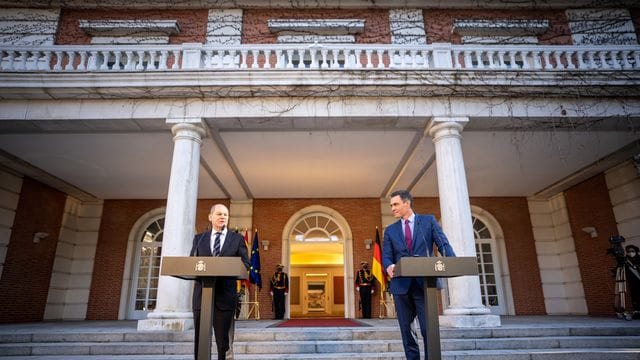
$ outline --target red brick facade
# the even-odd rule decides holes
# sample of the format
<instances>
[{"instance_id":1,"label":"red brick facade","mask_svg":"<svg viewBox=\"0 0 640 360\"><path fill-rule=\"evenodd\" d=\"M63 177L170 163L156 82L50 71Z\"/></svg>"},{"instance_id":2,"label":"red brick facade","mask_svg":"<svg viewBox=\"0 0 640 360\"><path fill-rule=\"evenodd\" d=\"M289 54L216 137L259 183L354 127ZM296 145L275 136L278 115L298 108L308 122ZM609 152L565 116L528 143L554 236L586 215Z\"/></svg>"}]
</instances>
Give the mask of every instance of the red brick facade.
<instances>
[{"instance_id":1,"label":"red brick facade","mask_svg":"<svg viewBox=\"0 0 640 360\"><path fill-rule=\"evenodd\" d=\"M566 192L566 202L579 265L589 314L594 315L612 315L614 308L614 279L610 271L615 265L613 258L607 255L606 251L610 246L608 238L613 235L618 235L616 223L604 175L600 174L573 187ZM594 238L580 229L584 227L595 227L598 233L598 237Z\"/></svg>"},{"instance_id":2,"label":"red brick facade","mask_svg":"<svg viewBox=\"0 0 640 360\"><path fill-rule=\"evenodd\" d=\"M29 178L25 178L17 209L0 286L4 296L0 297L0 322L40 321L43 317L65 202L65 195ZM617 233L616 225L603 175L598 175L566 191L566 200L589 313L593 315L609 315L612 311L613 280L610 271L614 260L605 254L609 246L608 237ZM282 261L282 233L286 224L295 213L309 206L318 205L333 209L344 217L350 226L353 238L353 263L358 265L361 260L372 261L372 249L365 249L364 239L374 239L376 225L382 234L379 199L254 199L253 226L259 233L259 240L270 240L269 250L260 250L264 288L277 263ZM132 228L137 220L147 212L165 205L165 200L106 200L104 204L87 312L87 320L116 320L118 316L127 243ZM536 315L545 314L544 298L526 198L483 198L471 198L471 204L481 208L493 215L503 230L516 315ZM222 203L229 207L229 200L210 200L198 200L195 231L200 232L207 228L209 209L213 204ZM430 213L440 218L438 198L416 198L414 206L418 213ZM270 299L267 289L258 293L263 318L271 318ZM33 235L37 230L52 234L37 245L32 242ZM595 226L600 235L595 239L580 230L587 226ZM378 316L378 307L374 306L374 317ZM377 293L372 303L377 304L379 295Z\"/></svg>"},{"instance_id":3,"label":"red brick facade","mask_svg":"<svg viewBox=\"0 0 640 360\"><path fill-rule=\"evenodd\" d=\"M480 207L493 215L502 228L508 260L508 264L514 301L515 315L541 315L546 314L539 267L528 206L526 198L520 197L503 197L497 198L485 197L470 199L471 204Z\"/></svg>"},{"instance_id":4,"label":"red brick facade","mask_svg":"<svg viewBox=\"0 0 640 360\"><path fill-rule=\"evenodd\" d=\"M277 34L269 31L267 24L268 19L365 19L365 28L363 33L355 35L357 44L387 44L391 42L389 19L389 11L382 9L365 10L321 9L247 9L243 11L242 44L277 43ZM174 19L179 21L180 33L169 37L170 44L190 43L205 43L208 17L208 10L129 10L63 10L56 39L56 44L89 44L91 38L79 28L79 20L93 20L102 19L123 20L134 19L163 20ZM459 44L461 37L453 32L454 20L505 19L525 19L548 20L550 24L549 30L537 36L541 45L571 45L571 35L567 19L563 10L536 10L532 11L518 10L472 10L426 9L423 13L428 44L441 42ZM640 10L631 9L636 26L638 21L637 14Z\"/></svg>"},{"instance_id":5,"label":"red brick facade","mask_svg":"<svg viewBox=\"0 0 640 360\"><path fill-rule=\"evenodd\" d=\"M30 178L24 177L21 193L16 211L12 230L0 283L0 323L41 321L44 314L56 251L66 199L65 194ZM32 242L35 232L45 232L50 235L37 243Z\"/></svg>"},{"instance_id":6,"label":"red brick facade","mask_svg":"<svg viewBox=\"0 0 640 360\"><path fill-rule=\"evenodd\" d=\"M526 11L522 10L518 11L508 10L448 10L430 9L424 11L425 30L428 43L448 43L461 44L460 36L453 32L453 25L455 20L502 20L507 19L548 20L550 24L549 30L538 36L539 44L544 45L568 45L572 43L568 22L563 10L551 11Z\"/></svg>"},{"instance_id":7,"label":"red brick facade","mask_svg":"<svg viewBox=\"0 0 640 360\"><path fill-rule=\"evenodd\" d=\"M252 44L277 43L277 34L270 32L267 25L269 19L365 19L365 28L363 33L356 35L356 43L363 44L376 44L374 43L386 44L390 43L390 32L388 10L296 10L282 9L280 10L245 10L243 16L242 43Z\"/></svg>"},{"instance_id":8,"label":"red brick facade","mask_svg":"<svg viewBox=\"0 0 640 360\"><path fill-rule=\"evenodd\" d=\"M92 282L87 312L87 320L117 320L118 316L127 245L129 235L136 221L147 212L157 208L166 206L166 200L105 200L103 210L103 215L99 232L99 239L96 252ZM208 223L208 216L211 206L217 203L222 203L229 207L229 200L200 200L197 205L196 216L196 232L204 231Z\"/></svg>"},{"instance_id":9,"label":"red brick facade","mask_svg":"<svg viewBox=\"0 0 640 360\"><path fill-rule=\"evenodd\" d=\"M64 9L61 14L58 30L56 37L56 44L60 45L79 44L90 44L92 38L79 28L79 20L177 20L180 31L178 34L169 36L169 44L194 43L205 43L208 17L208 10L120 10L72 10Z\"/></svg>"}]
</instances>

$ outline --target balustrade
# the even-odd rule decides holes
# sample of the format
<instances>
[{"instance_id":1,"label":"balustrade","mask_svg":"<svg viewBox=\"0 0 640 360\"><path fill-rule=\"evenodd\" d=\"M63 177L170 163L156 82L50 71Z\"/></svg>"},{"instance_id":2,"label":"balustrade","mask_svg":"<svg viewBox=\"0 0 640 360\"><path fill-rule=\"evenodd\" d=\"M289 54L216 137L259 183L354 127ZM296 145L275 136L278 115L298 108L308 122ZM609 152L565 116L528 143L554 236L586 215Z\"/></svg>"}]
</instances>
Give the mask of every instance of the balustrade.
<instances>
[{"instance_id":1,"label":"balustrade","mask_svg":"<svg viewBox=\"0 0 640 360\"><path fill-rule=\"evenodd\" d=\"M422 70L435 69L476 70L517 70L550 71L589 70L611 71L640 69L640 46L542 46L520 45L464 45L436 44L423 46L389 45L319 44L293 44L256 44L219 47L199 44L169 45L144 45L102 46L80 45L76 46L0 47L0 71L7 72L35 71L40 72L89 72L203 70L231 69L242 70L295 69L302 70L330 70L341 69L350 70L373 69ZM434 59L436 47L438 52L438 58Z\"/></svg>"}]
</instances>

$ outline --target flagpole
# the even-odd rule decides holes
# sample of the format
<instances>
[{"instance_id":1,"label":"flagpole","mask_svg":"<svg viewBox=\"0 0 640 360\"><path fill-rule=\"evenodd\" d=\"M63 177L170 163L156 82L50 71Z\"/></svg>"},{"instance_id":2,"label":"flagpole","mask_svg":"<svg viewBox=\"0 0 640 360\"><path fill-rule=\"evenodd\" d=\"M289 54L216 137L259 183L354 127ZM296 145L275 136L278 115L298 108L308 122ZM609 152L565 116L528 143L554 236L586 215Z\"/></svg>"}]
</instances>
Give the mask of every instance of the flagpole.
<instances>
[{"instance_id":1,"label":"flagpole","mask_svg":"<svg viewBox=\"0 0 640 360\"><path fill-rule=\"evenodd\" d=\"M255 312L255 316L256 320L260 320L260 315L258 297L258 291L257 286L254 286L254 300Z\"/></svg>"}]
</instances>

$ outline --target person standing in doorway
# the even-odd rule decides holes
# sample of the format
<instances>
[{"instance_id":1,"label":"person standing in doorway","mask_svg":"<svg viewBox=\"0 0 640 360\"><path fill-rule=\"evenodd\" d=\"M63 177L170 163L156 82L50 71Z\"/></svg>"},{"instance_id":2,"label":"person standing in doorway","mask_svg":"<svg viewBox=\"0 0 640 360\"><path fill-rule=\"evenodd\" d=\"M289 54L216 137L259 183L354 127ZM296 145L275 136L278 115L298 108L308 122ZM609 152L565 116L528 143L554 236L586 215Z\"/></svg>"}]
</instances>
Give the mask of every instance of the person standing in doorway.
<instances>
[{"instance_id":1,"label":"person standing in doorway","mask_svg":"<svg viewBox=\"0 0 640 360\"><path fill-rule=\"evenodd\" d=\"M367 261L362 261L360 264L361 268L356 274L356 279L355 283L356 289L359 293L360 297L360 306L362 314L362 318L371 319L371 303L372 295L374 292L374 288L373 275L369 269L369 265Z\"/></svg>"},{"instance_id":2,"label":"person standing in doorway","mask_svg":"<svg viewBox=\"0 0 640 360\"><path fill-rule=\"evenodd\" d=\"M626 258L625 263L626 278L627 286L631 299L633 309L630 313L633 319L640 319L640 256L639 252L640 250L637 246L630 244L625 247Z\"/></svg>"},{"instance_id":3,"label":"person standing in doorway","mask_svg":"<svg viewBox=\"0 0 640 360\"><path fill-rule=\"evenodd\" d=\"M283 271L284 267L281 263L276 266L276 270L270 281L270 293L272 297L272 302L275 314L275 319L284 319L285 309L285 298L288 293L289 287L289 279L287 273Z\"/></svg>"},{"instance_id":4,"label":"person standing in doorway","mask_svg":"<svg viewBox=\"0 0 640 360\"><path fill-rule=\"evenodd\" d=\"M211 224L211 230L198 234L194 238L190 256L211 256L240 257L248 271L250 265L247 248L243 236L233 231L228 231L229 210L225 205L217 204L211 208L208 218ZM233 359L232 340L229 335L233 333L234 317L238 302L236 279L220 277L216 280L214 304L212 311L213 315L213 327L218 356L218 360ZM198 347L201 307L202 281L196 280L193 293L192 304L195 332L194 353L196 360L198 357Z\"/></svg>"},{"instance_id":5,"label":"person standing in doorway","mask_svg":"<svg viewBox=\"0 0 640 360\"><path fill-rule=\"evenodd\" d=\"M425 359L427 355L426 312L424 301L424 278L394 277L395 264L403 257L434 257L433 248L434 243L442 256L455 256L455 252L449 243L447 238L433 215L420 215L415 213L413 209L413 200L411 194L405 190L399 190L392 193L390 197L390 204L392 215L399 220L385 227L382 259L383 267L391 279L389 289L394 298L395 304L405 355L408 360L420 360L420 353L418 345L411 329L411 324L417 316L424 343Z\"/></svg>"}]
</instances>

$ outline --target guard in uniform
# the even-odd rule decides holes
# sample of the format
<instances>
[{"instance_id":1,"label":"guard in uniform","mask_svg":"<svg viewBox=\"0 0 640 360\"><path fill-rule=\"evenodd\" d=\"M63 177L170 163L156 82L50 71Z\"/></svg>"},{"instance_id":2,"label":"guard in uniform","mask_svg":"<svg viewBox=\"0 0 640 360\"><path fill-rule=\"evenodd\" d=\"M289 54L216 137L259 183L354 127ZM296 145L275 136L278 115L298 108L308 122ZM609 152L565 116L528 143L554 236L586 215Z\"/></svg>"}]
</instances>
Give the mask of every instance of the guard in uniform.
<instances>
[{"instance_id":1,"label":"guard in uniform","mask_svg":"<svg viewBox=\"0 0 640 360\"><path fill-rule=\"evenodd\" d=\"M365 261L360 262L361 269L357 272L355 282L356 290L359 291L360 297L360 306L362 314L362 318L371 318L371 301L375 286L373 279L372 273L369 269L369 264Z\"/></svg>"},{"instance_id":2,"label":"guard in uniform","mask_svg":"<svg viewBox=\"0 0 640 360\"><path fill-rule=\"evenodd\" d=\"M284 265L278 264L275 272L270 281L270 293L272 296L272 302L275 314L275 319L284 319L285 309L285 297L288 293L289 281L287 273L283 272Z\"/></svg>"}]
</instances>

